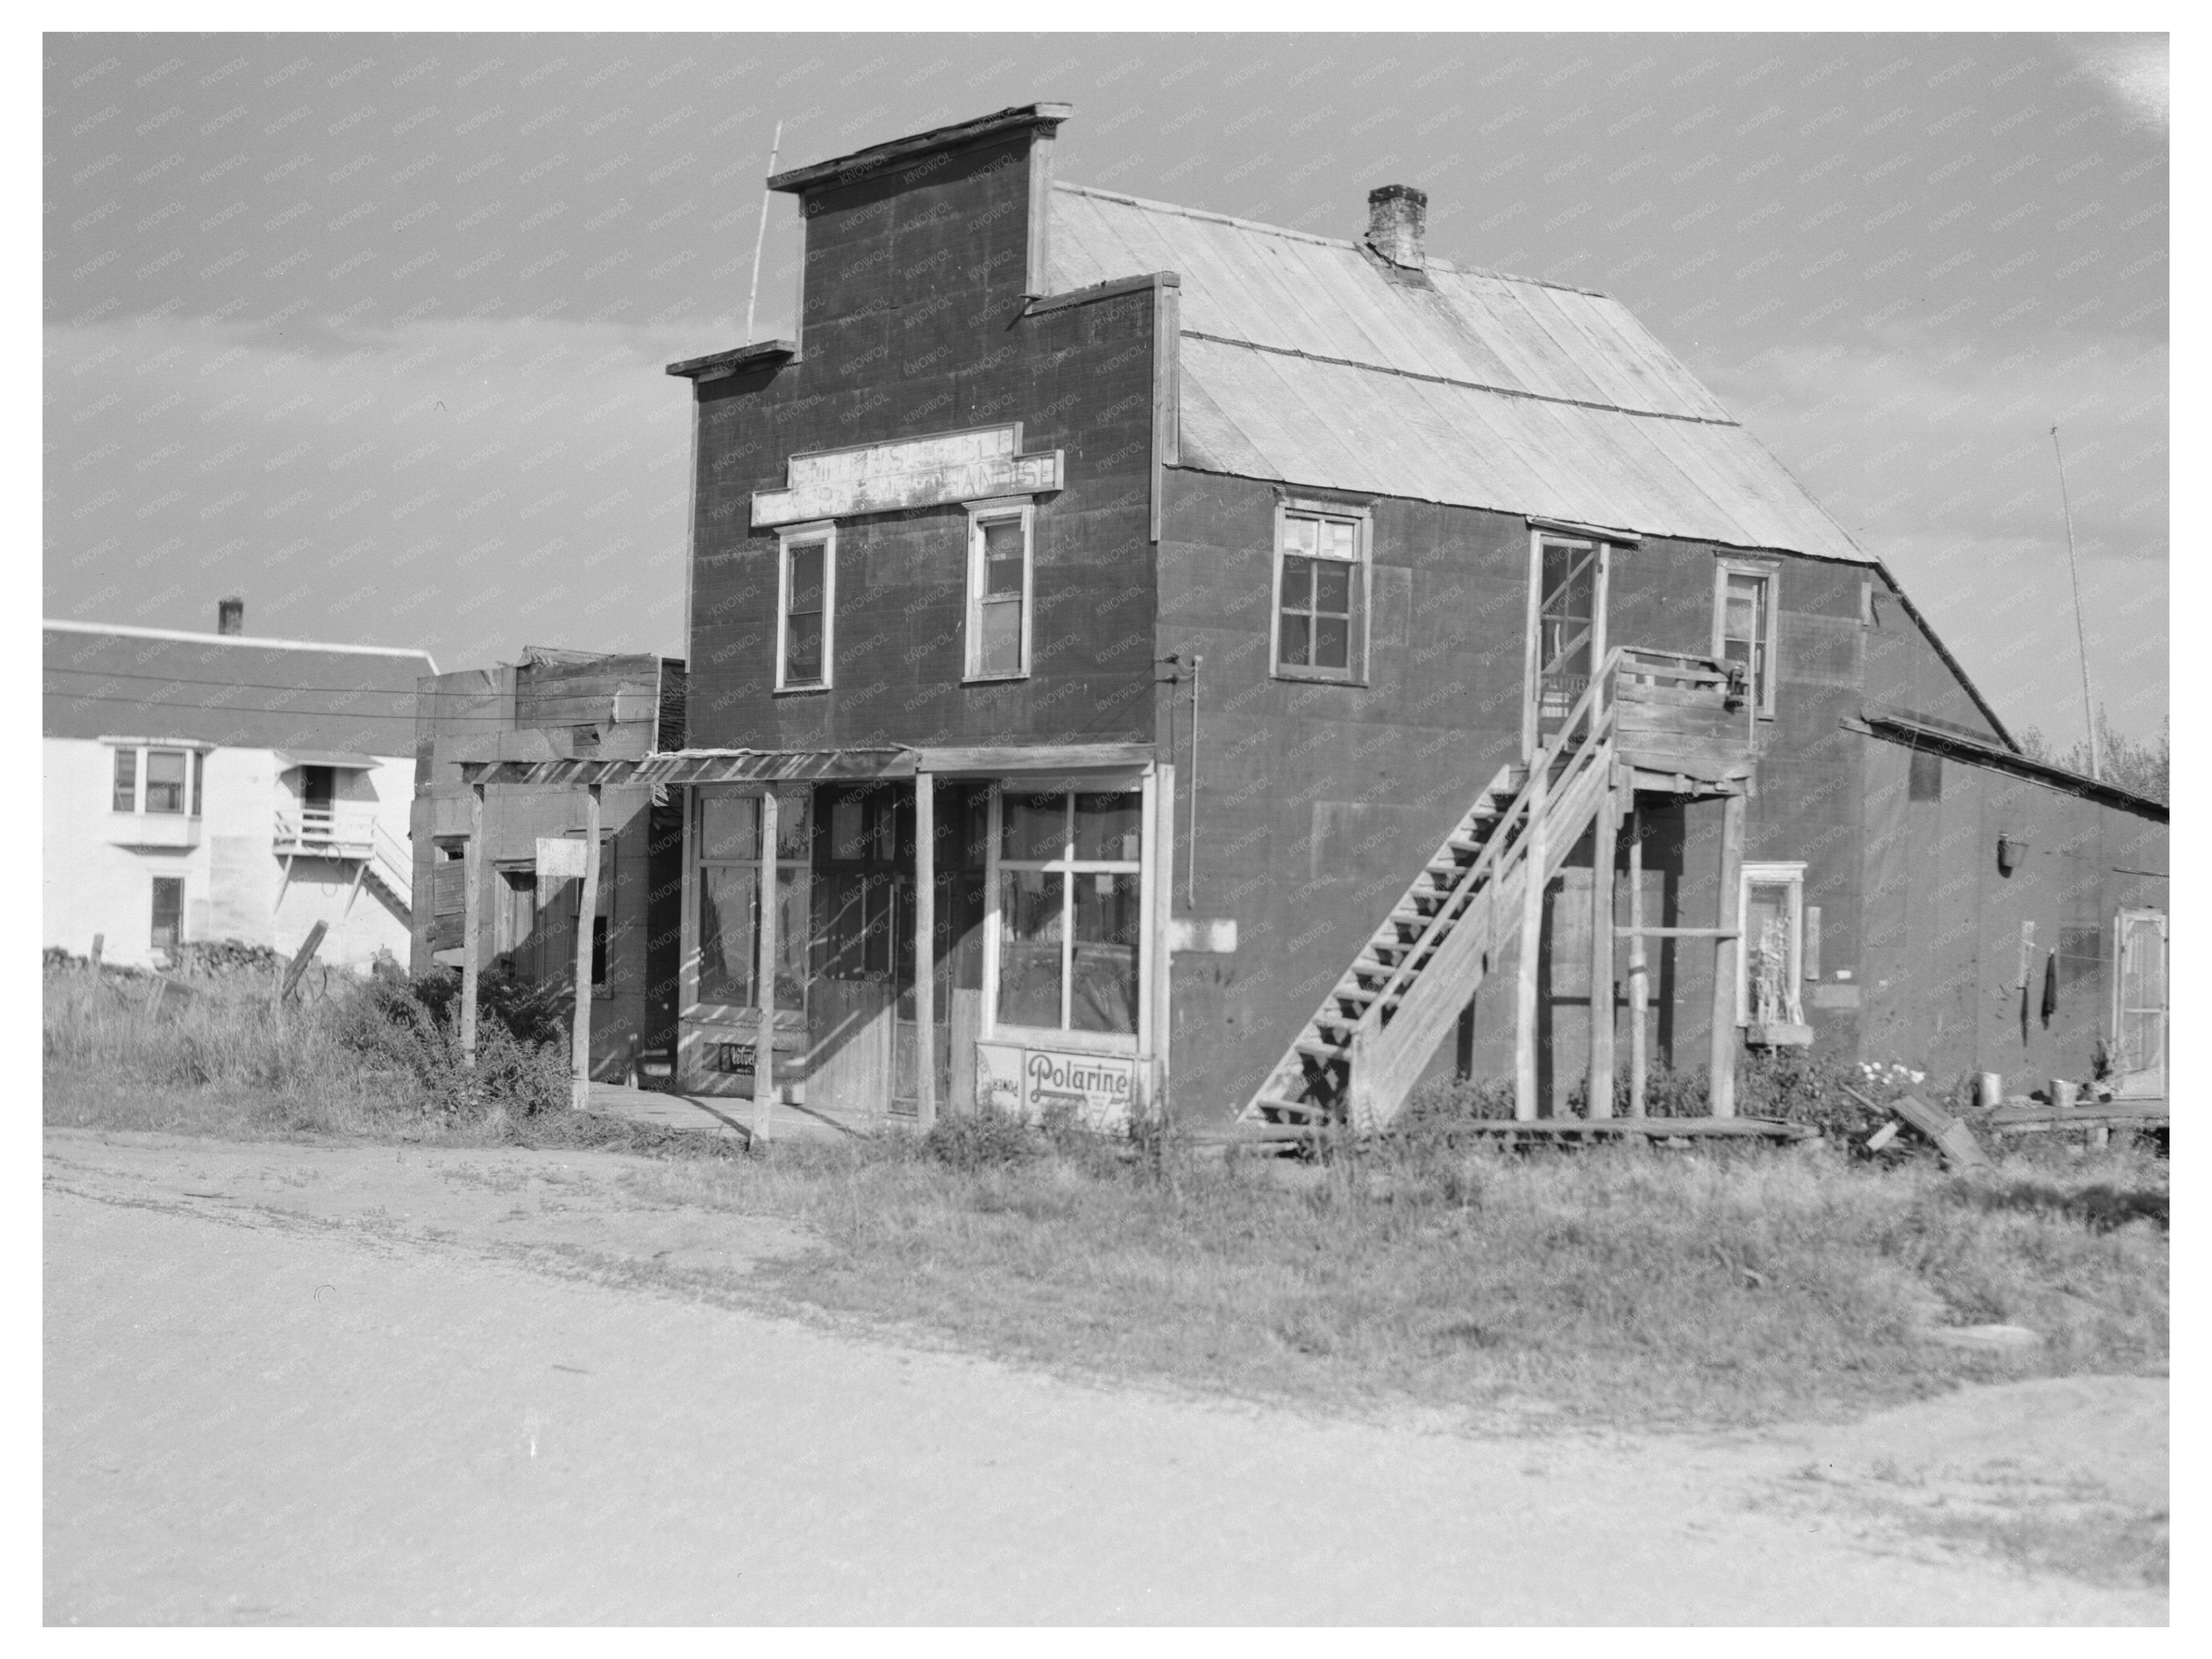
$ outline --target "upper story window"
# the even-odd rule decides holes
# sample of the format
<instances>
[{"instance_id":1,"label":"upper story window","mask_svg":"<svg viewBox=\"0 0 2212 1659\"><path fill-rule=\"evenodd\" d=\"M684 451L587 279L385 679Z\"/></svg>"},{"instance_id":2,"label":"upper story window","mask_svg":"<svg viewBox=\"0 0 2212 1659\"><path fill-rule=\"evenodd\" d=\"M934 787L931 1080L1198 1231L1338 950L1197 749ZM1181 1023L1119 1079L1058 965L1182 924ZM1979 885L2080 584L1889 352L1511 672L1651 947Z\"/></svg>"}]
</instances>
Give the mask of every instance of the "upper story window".
<instances>
[{"instance_id":1,"label":"upper story window","mask_svg":"<svg viewBox=\"0 0 2212 1659\"><path fill-rule=\"evenodd\" d=\"M1024 501L1017 503L981 503L969 507L964 678L972 680L1025 678L1030 672L1035 506Z\"/></svg>"},{"instance_id":2,"label":"upper story window","mask_svg":"<svg viewBox=\"0 0 2212 1659\"><path fill-rule=\"evenodd\" d=\"M834 644L836 530L834 525L815 524L779 532L779 581L776 690L827 690L831 685Z\"/></svg>"},{"instance_id":3,"label":"upper story window","mask_svg":"<svg viewBox=\"0 0 2212 1659\"><path fill-rule=\"evenodd\" d=\"M1372 520L1367 512L1291 501L1279 506L1277 516L1273 664L1278 677L1364 684L1366 677L1369 543Z\"/></svg>"},{"instance_id":4,"label":"upper story window","mask_svg":"<svg viewBox=\"0 0 2212 1659\"><path fill-rule=\"evenodd\" d=\"M113 812L199 817L203 810L204 752L198 750L125 744L114 747L111 805Z\"/></svg>"},{"instance_id":5,"label":"upper story window","mask_svg":"<svg viewBox=\"0 0 2212 1659\"><path fill-rule=\"evenodd\" d=\"M1753 709L1762 718L1775 714L1776 599L1777 574L1771 567L1724 562L1717 570L1713 654L1724 662L1740 665L1746 670Z\"/></svg>"}]
</instances>

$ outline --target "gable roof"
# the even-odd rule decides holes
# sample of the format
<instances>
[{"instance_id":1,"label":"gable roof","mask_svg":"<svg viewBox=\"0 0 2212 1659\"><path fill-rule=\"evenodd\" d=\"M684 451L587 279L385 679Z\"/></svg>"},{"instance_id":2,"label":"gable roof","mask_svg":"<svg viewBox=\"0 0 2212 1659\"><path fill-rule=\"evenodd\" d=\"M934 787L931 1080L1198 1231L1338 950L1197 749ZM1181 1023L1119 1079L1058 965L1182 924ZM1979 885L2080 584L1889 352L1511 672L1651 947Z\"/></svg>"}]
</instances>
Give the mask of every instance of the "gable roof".
<instances>
[{"instance_id":1,"label":"gable roof","mask_svg":"<svg viewBox=\"0 0 2212 1659\"><path fill-rule=\"evenodd\" d=\"M1151 271L1176 270L1182 279L1181 465L1198 470L1457 504L1748 548L1783 549L1869 565L1876 562L1622 305L1581 289L1462 268L1431 256L1425 284L1394 279L1353 243L1060 183L1052 193L1048 273L1057 293Z\"/></svg>"},{"instance_id":2,"label":"gable roof","mask_svg":"<svg viewBox=\"0 0 2212 1659\"><path fill-rule=\"evenodd\" d=\"M88 738L115 735L190 739L231 747L336 751L368 756L408 757L413 754L416 678L436 672L432 658L420 650L286 641L48 620L43 623L42 728L45 736Z\"/></svg>"}]
</instances>

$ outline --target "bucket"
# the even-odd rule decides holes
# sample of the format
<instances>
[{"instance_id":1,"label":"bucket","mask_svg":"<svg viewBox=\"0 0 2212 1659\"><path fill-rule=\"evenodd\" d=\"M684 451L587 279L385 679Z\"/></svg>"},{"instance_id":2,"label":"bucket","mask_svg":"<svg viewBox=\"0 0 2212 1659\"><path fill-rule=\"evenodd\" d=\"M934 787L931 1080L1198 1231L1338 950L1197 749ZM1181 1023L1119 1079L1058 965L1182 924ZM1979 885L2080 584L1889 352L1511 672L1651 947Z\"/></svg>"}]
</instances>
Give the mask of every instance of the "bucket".
<instances>
[{"instance_id":1,"label":"bucket","mask_svg":"<svg viewBox=\"0 0 2212 1659\"><path fill-rule=\"evenodd\" d=\"M2001 1074L1992 1072L1984 1072L1978 1074L1977 1104L1983 1109L1995 1109L2002 1103L2002 1079Z\"/></svg>"},{"instance_id":2,"label":"bucket","mask_svg":"<svg viewBox=\"0 0 2212 1659\"><path fill-rule=\"evenodd\" d=\"M2078 1086L2075 1082L2061 1079L2053 1079L2047 1085L2051 1104L2059 1109L2071 1109L2076 1103Z\"/></svg>"}]
</instances>

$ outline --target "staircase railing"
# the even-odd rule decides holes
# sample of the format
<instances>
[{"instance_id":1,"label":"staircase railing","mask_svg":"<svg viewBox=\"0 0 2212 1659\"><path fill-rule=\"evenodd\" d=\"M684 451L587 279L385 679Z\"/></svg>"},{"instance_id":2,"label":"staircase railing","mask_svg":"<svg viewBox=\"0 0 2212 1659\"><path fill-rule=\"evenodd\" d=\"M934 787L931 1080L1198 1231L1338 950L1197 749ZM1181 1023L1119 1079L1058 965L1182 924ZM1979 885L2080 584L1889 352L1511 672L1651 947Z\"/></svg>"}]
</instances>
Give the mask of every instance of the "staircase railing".
<instances>
[{"instance_id":1,"label":"staircase railing","mask_svg":"<svg viewBox=\"0 0 2212 1659\"><path fill-rule=\"evenodd\" d=\"M1466 868L1354 1026L1349 1049L1350 1114L1354 1127L1369 1128L1392 1115L1465 998L1455 988L1473 957L1495 937L1495 905L1516 865L1523 866L1539 800L1548 828L1554 820L1565 833L1548 839L1547 863L1563 860L1595 800L1582 785L1608 764L1615 705L1608 690L1625 653L1616 648L1593 678L1562 723L1531 758L1526 779L1495 823L1479 854ZM1470 927L1477 902L1492 906L1492 927Z\"/></svg>"},{"instance_id":2,"label":"staircase railing","mask_svg":"<svg viewBox=\"0 0 2212 1659\"><path fill-rule=\"evenodd\" d=\"M402 842L379 820L372 824L371 855L377 874L403 902L411 908L413 859L411 847Z\"/></svg>"}]
</instances>

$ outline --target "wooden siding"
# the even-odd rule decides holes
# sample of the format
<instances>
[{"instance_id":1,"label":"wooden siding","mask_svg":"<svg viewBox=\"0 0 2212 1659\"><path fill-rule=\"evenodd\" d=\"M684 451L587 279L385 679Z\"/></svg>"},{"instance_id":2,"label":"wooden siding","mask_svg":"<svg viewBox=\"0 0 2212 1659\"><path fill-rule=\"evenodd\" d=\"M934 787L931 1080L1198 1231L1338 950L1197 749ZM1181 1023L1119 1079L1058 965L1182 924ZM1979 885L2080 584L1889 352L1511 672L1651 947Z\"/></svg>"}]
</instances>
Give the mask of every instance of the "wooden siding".
<instances>
[{"instance_id":1,"label":"wooden siding","mask_svg":"<svg viewBox=\"0 0 2212 1659\"><path fill-rule=\"evenodd\" d=\"M1149 532L1155 307L1150 287L1024 316L1025 167L1010 143L960 154L902 195L886 180L810 197L802 361L702 385L687 743L696 747L759 749L1149 740L1154 584ZM777 538L750 527L751 492L783 485L790 454L1018 420L1025 450L1065 450L1066 487L1041 499L1036 517L1032 673L1026 680L963 685L968 515L952 505L839 521L832 690L775 693Z\"/></svg>"}]
</instances>

